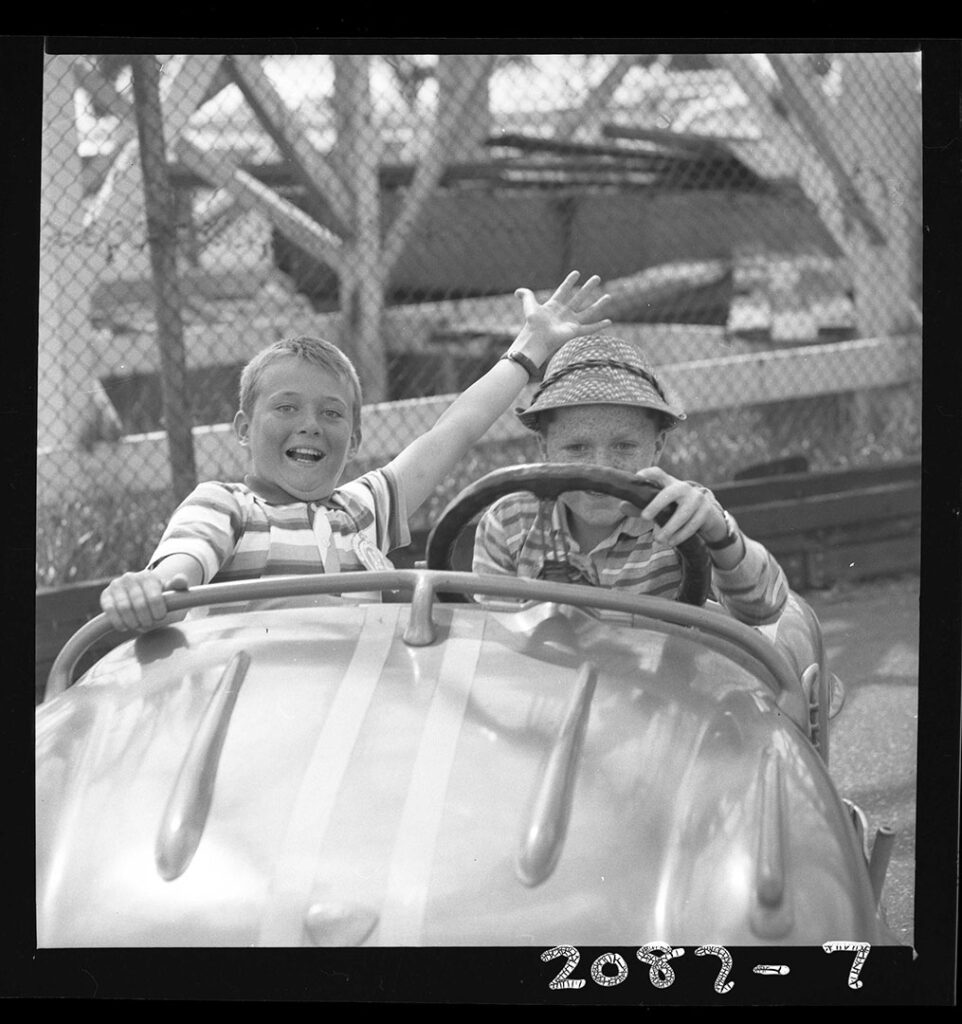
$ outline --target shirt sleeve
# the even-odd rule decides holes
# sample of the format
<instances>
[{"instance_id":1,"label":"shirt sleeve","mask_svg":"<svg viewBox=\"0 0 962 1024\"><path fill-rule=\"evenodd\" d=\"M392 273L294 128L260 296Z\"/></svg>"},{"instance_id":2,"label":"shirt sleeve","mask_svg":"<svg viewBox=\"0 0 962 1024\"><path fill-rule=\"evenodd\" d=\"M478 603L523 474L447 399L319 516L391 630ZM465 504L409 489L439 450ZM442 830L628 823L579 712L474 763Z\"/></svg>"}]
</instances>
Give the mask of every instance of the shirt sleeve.
<instances>
[{"instance_id":1,"label":"shirt sleeve","mask_svg":"<svg viewBox=\"0 0 962 1024\"><path fill-rule=\"evenodd\" d=\"M713 568L713 582L720 601L739 620L753 626L758 626L773 623L779 618L787 602L789 588L787 579L782 568L764 545L746 536L739 530L745 546L745 554L739 563L730 569Z\"/></svg>"},{"instance_id":2,"label":"shirt sleeve","mask_svg":"<svg viewBox=\"0 0 962 1024\"><path fill-rule=\"evenodd\" d=\"M175 510L146 568L153 568L163 559L175 554L191 555L200 563L203 573L203 583L209 583L234 549L237 539L243 531L244 511L235 494L221 483L207 482L199 485Z\"/></svg>"},{"instance_id":3,"label":"shirt sleeve","mask_svg":"<svg viewBox=\"0 0 962 1024\"><path fill-rule=\"evenodd\" d=\"M342 493L349 493L373 509L377 548L385 554L396 548L405 547L411 543L411 538L406 495L395 473L388 467L366 473L338 490Z\"/></svg>"}]
</instances>

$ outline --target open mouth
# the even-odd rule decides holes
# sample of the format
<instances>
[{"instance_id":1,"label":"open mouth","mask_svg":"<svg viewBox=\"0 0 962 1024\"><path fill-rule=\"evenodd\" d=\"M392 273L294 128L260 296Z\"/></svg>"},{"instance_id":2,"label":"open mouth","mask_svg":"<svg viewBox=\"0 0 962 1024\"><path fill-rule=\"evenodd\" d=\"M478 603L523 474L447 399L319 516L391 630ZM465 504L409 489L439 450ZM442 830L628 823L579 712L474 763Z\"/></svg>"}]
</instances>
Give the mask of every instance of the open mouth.
<instances>
[{"instance_id":1,"label":"open mouth","mask_svg":"<svg viewBox=\"0 0 962 1024\"><path fill-rule=\"evenodd\" d=\"M285 454L288 458L297 463L304 465L311 465L319 463L325 456L325 453L314 449L303 447L296 447L287 450Z\"/></svg>"}]
</instances>

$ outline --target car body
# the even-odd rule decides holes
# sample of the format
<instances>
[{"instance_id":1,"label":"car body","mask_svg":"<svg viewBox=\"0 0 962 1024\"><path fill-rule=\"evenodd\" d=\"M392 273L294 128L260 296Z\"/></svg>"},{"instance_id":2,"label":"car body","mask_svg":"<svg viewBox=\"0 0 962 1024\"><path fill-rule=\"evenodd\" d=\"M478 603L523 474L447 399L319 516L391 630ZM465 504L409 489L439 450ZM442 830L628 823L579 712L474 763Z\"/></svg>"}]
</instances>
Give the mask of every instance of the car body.
<instances>
[{"instance_id":1,"label":"car body","mask_svg":"<svg viewBox=\"0 0 962 1024\"><path fill-rule=\"evenodd\" d=\"M418 568L216 584L167 595L171 614L188 616L119 644L71 686L73 664L108 629L102 617L86 625L61 654L36 717L37 927L40 947L213 946L600 946L645 944L808 945L833 940L897 945L879 908L885 844L868 854L862 813L837 793L828 768L828 671L817 619L798 594L769 635L735 621L720 608L551 582L478 576L446 569Z\"/></svg>"}]
</instances>

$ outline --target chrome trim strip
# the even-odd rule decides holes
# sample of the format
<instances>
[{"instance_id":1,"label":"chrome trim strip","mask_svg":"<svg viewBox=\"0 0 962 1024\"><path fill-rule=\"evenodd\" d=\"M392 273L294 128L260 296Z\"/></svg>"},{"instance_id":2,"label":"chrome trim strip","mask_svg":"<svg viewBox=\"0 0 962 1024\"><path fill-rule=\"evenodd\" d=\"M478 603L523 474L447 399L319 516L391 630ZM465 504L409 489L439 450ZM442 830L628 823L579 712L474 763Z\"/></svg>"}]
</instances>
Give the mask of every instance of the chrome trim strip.
<instances>
[{"instance_id":1,"label":"chrome trim strip","mask_svg":"<svg viewBox=\"0 0 962 1024\"><path fill-rule=\"evenodd\" d=\"M391 857L377 945L386 946L421 946L429 885L446 793L460 733L482 646L485 616L458 616L446 644L437 684L426 719Z\"/></svg>"},{"instance_id":2,"label":"chrome trim strip","mask_svg":"<svg viewBox=\"0 0 962 1024\"><path fill-rule=\"evenodd\" d=\"M324 836L360 731L395 637L401 604L379 604L365 607L364 621L353 656L331 704L299 787L286 832L278 851L260 925L257 945L299 947L311 941L304 933L317 867L316 855Z\"/></svg>"}]
</instances>

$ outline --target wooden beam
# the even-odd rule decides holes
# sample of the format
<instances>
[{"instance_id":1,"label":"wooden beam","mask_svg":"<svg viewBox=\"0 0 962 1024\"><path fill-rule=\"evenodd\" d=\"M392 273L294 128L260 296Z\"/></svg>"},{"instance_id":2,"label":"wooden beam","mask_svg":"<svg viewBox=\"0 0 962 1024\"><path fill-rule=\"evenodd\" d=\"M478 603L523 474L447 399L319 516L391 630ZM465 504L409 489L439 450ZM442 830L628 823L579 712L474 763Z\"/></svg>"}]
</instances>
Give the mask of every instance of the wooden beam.
<instances>
[{"instance_id":1,"label":"wooden beam","mask_svg":"<svg viewBox=\"0 0 962 1024\"><path fill-rule=\"evenodd\" d=\"M160 354L162 407L167 429L172 492L179 502L197 485L183 333L182 305L177 268L177 231L173 196L168 183L163 117L160 98L158 65L152 55L136 55L132 62L133 85L149 249L155 298L156 343Z\"/></svg>"},{"instance_id":2,"label":"wooden beam","mask_svg":"<svg viewBox=\"0 0 962 1024\"><path fill-rule=\"evenodd\" d=\"M82 56L75 58L73 68L75 81L78 87L87 92L102 108L122 122L127 122L131 135L134 131L133 118L133 109L130 103L87 57Z\"/></svg>"},{"instance_id":3,"label":"wooden beam","mask_svg":"<svg viewBox=\"0 0 962 1024\"><path fill-rule=\"evenodd\" d=\"M768 146L741 146L728 142L739 156L764 178L799 177L804 169L811 161L812 153L806 140L800 137L780 108L769 81L750 54L712 54L709 59L716 67L728 71L748 100L760 123L763 135L767 137Z\"/></svg>"},{"instance_id":4,"label":"wooden beam","mask_svg":"<svg viewBox=\"0 0 962 1024\"><path fill-rule=\"evenodd\" d=\"M209 100L212 84L216 81L224 59L223 54L188 55L173 78L162 79L161 90L165 135L169 150L187 127L191 118L199 107Z\"/></svg>"},{"instance_id":5,"label":"wooden beam","mask_svg":"<svg viewBox=\"0 0 962 1024\"><path fill-rule=\"evenodd\" d=\"M131 138L120 149L85 219L85 225L96 234L98 230L135 237L143 230L143 190L136 138ZM196 109L207 99L224 55L196 55L187 57L173 78L161 82L165 137L168 148L172 147L187 126Z\"/></svg>"},{"instance_id":6,"label":"wooden beam","mask_svg":"<svg viewBox=\"0 0 962 1024\"><path fill-rule=\"evenodd\" d=\"M440 62L454 61L458 71L457 83L446 104L438 103L438 116L433 127L431 140L425 149L401 208L389 229L382 248L382 279L388 281L408 241L412 230L431 195L436 188L451 156L452 142L463 121L464 114L476 88L491 73L496 55L442 55L438 57Z\"/></svg>"},{"instance_id":7,"label":"wooden beam","mask_svg":"<svg viewBox=\"0 0 962 1024\"><path fill-rule=\"evenodd\" d=\"M604 115L614 94L628 72L637 63L639 55L633 54L617 54L612 66L598 83L590 89L580 106L572 110L562 117L555 130L555 137L559 139L572 139L579 130L589 126L592 121Z\"/></svg>"},{"instance_id":8,"label":"wooden beam","mask_svg":"<svg viewBox=\"0 0 962 1024\"><path fill-rule=\"evenodd\" d=\"M176 146L177 157L194 172L212 184L229 191L243 208L259 212L294 244L316 259L338 270L342 260L340 240L302 210L261 183L223 153L205 152L182 136Z\"/></svg>"},{"instance_id":9,"label":"wooden beam","mask_svg":"<svg viewBox=\"0 0 962 1024\"><path fill-rule=\"evenodd\" d=\"M798 501L815 496L840 493L892 484L911 486L917 489L921 487L921 463L919 459L904 459L899 461L863 466L845 467L815 472L808 471L776 476L766 476L727 482L713 491L723 507L744 507L780 501Z\"/></svg>"},{"instance_id":10,"label":"wooden beam","mask_svg":"<svg viewBox=\"0 0 962 1024\"><path fill-rule=\"evenodd\" d=\"M912 355L914 340L901 337L855 340L815 346L802 346L659 367L659 377L680 396L684 409L692 411L717 410L819 395L843 393L887 386L912 379L917 370Z\"/></svg>"},{"instance_id":11,"label":"wooden beam","mask_svg":"<svg viewBox=\"0 0 962 1024\"><path fill-rule=\"evenodd\" d=\"M767 54L782 87L782 94L812 146L832 175L839 195L845 207L862 225L872 243L876 245L885 245L886 237L873 216L859 190L839 156L826 125L830 123L832 115L825 100L801 72L797 60L789 60L779 54Z\"/></svg>"},{"instance_id":12,"label":"wooden beam","mask_svg":"<svg viewBox=\"0 0 962 1024\"><path fill-rule=\"evenodd\" d=\"M632 278L613 281L604 286L609 298L605 315L616 322L625 316L626 311L635 311L641 303L659 302L692 289L719 283L733 270L730 261L724 260L692 261L660 265L642 272Z\"/></svg>"},{"instance_id":13,"label":"wooden beam","mask_svg":"<svg viewBox=\"0 0 962 1024\"><path fill-rule=\"evenodd\" d=\"M329 207L333 216L332 230L343 237L352 232L352 201L349 191L340 177L313 145L301 120L296 113L288 108L265 72L258 55L236 54L229 57L226 64L249 105L309 193L321 204Z\"/></svg>"},{"instance_id":14,"label":"wooden beam","mask_svg":"<svg viewBox=\"0 0 962 1024\"><path fill-rule=\"evenodd\" d=\"M383 399L387 392L386 348L382 334L385 284L381 240L381 197L379 170L383 148L383 137L376 124L370 78L370 55L338 54L333 57L335 73L334 108L337 137L335 149L337 167L346 180L351 182L354 233L344 244L339 283L340 322L339 341L354 361L365 393L375 400Z\"/></svg>"},{"instance_id":15,"label":"wooden beam","mask_svg":"<svg viewBox=\"0 0 962 1024\"><path fill-rule=\"evenodd\" d=\"M657 146L680 150L688 154L706 158L722 157L728 159L735 158L724 137L717 137L668 129L652 128L610 123L602 125L601 135L606 138L625 139L652 143ZM627 152L622 149L617 152Z\"/></svg>"},{"instance_id":16,"label":"wooden beam","mask_svg":"<svg viewBox=\"0 0 962 1024\"><path fill-rule=\"evenodd\" d=\"M921 516L921 489L918 483L909 482L884 483L851 491L842 491L777 501L765 501L743 507L739 515L739 525L752 537L772 537L782 535L834 529L853 523L864 525L871 522Z\"/></svg>"}]
</instances>

